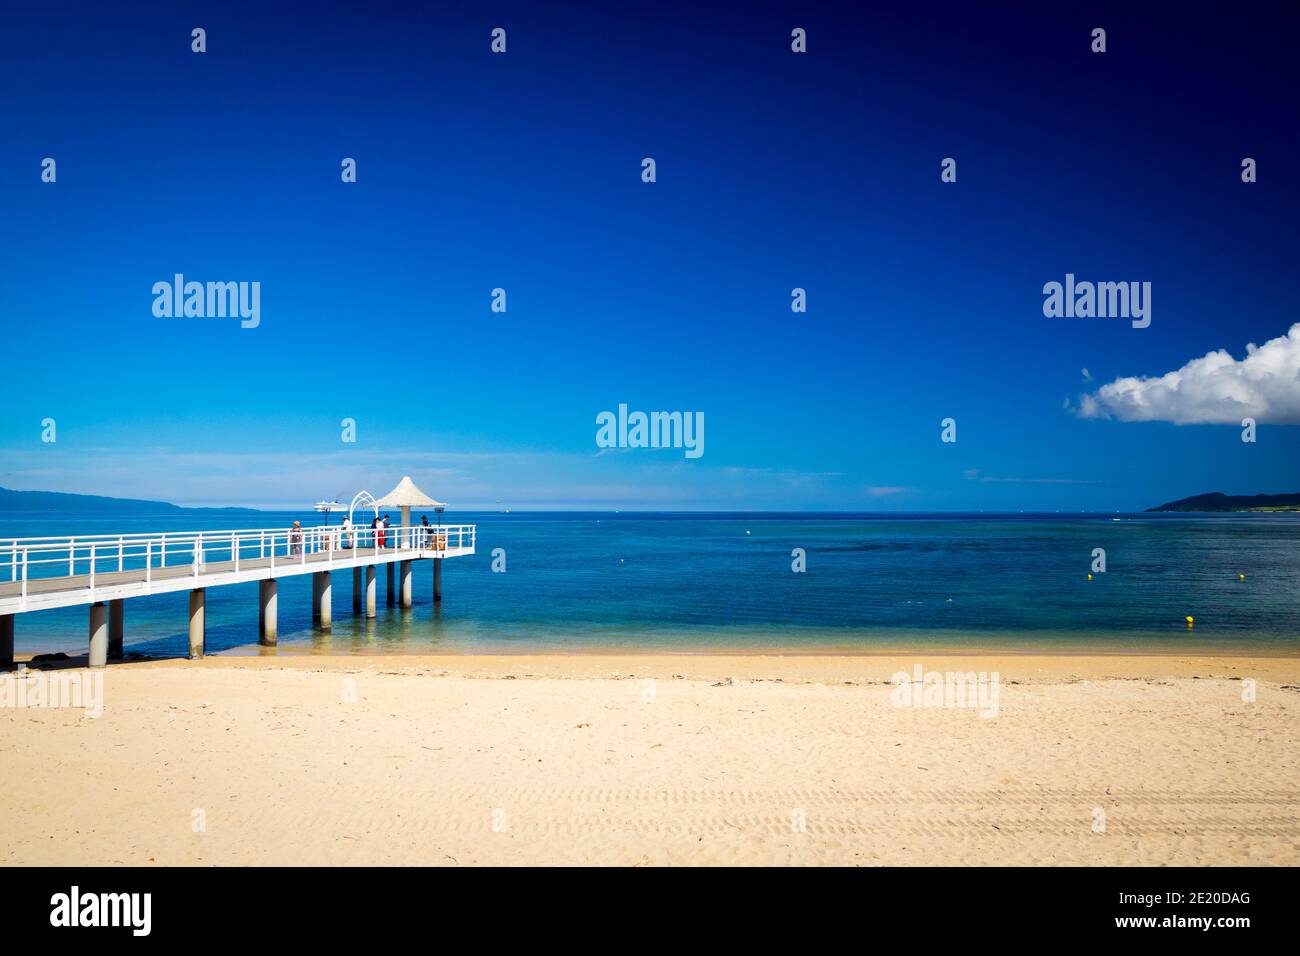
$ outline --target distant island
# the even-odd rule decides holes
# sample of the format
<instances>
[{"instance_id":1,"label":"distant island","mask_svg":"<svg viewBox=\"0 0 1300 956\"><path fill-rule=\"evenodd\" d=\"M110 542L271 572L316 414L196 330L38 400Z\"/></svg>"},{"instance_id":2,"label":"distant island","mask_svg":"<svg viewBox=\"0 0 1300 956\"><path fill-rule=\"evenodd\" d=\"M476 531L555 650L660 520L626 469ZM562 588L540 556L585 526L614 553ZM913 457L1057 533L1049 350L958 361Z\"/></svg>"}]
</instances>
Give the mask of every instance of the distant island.
<instances>
[{"instance_id":1,"label":"distant island","mask_svg":"<svg viewBox=\"0 0 1300 956\"><path fill-rule=\"evenodd\" d=\"M64 512L110 514L155 514L177 512L240 513L255 513L256 509L233 507L209 508L187 508L167 502L41 491L18 491L0 487L0 511L31 512Z\"/></svg>"},{"instance_id":2,"label":"distant island","mask_svg":"<svg viewBox=\"0 0 1300 956\"><path fill-rule=\"evenodd\" d=\"M1231 496L1216 492L1189 497L1147 509L1147 512L1179 512L1300 511L1300 493L1280 494L1273 495L1259 494L1251 496Z\"/></svg>"}]
</instances>

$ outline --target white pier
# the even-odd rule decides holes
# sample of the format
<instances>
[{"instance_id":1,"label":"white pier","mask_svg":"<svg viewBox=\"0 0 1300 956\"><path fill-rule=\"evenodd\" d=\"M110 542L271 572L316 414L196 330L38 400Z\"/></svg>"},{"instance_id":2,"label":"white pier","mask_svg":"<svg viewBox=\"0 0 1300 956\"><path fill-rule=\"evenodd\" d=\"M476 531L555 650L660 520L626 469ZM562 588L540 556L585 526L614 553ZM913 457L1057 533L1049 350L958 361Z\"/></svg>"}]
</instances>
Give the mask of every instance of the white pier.
<instances>
[{"instance_id":1,"label":"white pier","mask_svg":"<svg viewBox=\"0 0 1300 956\"><path fill-rule=\"evenodd\" d=\"M190 591L190 657L202 656L206 588L260 581L259 633L262 644L275 644L277 632L277 578L313 573L313 617L318 627L328 630L332 621L332 571L354 568L354 588L360 590L364 578L365 595L353 594L353 611L375 617L375 567L388 564L388 602L394 604L393 564L400 569L400 605L412 606L411 561L433 560L434 600L441 601L441 560L475 552L475 524L350 529L346 534L341 527L283 528L0 539L0 666L13 663L14 616L39 610L89 604L90 666L104 666L107 657L121 657L125 602L127 598L181 591Z\"/></svg>"}]
</instances>

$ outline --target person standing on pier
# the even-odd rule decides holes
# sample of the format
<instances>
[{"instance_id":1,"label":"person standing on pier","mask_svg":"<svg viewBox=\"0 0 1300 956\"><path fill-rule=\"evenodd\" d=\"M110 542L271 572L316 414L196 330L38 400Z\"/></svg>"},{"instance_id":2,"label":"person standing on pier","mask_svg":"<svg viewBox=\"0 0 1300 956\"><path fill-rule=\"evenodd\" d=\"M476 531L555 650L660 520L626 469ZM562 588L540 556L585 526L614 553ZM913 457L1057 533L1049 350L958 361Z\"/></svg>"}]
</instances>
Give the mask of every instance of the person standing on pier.
<instances>
[{"instance_id":1,"label":"person standing on pier","mask_svg":"<svg viewBox=\"0 0 1300 956\"><path fill-rule=\"evenodd\" d=\"M351 532L352 528L350 518L351 517L345 516L342 523L340 537L340 545L341 549L349 549L351 546Z\"/></svg>"},{"instance_id":2,"label":"person standing on pier","mask_svg":"<svg viewBox=\"0 0 1300 956\"><path fill-rule=\"evenodd\" d=\"M295 520L289 533L290 551L290 555L300 555L302 552L302 533L299 521Z\"/></svg>"}]
</instances>

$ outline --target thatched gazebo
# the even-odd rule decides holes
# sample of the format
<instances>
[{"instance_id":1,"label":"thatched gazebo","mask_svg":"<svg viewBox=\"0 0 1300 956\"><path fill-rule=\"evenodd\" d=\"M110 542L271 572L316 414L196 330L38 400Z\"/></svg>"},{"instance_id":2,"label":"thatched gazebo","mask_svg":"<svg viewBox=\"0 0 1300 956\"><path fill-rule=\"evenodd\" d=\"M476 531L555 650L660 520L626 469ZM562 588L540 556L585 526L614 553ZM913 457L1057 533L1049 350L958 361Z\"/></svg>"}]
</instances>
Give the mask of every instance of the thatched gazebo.
<instances>
[{"instance_id":1,"label":"thatched gazebo","mask_svg":"<svg viewBox=\"0 0 1300 956\"><path fill-rule=\"evenodd\" d=\"M446 507L445 503L434 500L421 491L413 482L409 476L404 476L393 490L375 502L375 508L399 508L401 513L401 527L398 540L398 547L413 547L410 532L410 516L412 507L431 508L440 515Z\"/></svg>"}]
</instances>

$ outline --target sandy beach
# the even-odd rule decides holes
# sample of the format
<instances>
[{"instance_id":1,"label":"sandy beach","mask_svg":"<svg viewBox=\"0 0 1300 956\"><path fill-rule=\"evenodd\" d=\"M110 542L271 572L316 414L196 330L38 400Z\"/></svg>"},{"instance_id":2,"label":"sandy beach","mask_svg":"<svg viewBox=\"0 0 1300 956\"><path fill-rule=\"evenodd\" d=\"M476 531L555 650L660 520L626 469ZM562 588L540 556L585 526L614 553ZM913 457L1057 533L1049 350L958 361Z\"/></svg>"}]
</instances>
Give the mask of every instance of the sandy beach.
<instances>
[{"instance_id":1,"label":"sandy beach","mask_svg":"<svg viewBox=\"0 0 1300 956\"><path fill-rule=\"evenodd\" d=\"M118 664L104 671L103 715L92 719L76 708L0 707L0 863L6 865L531 864L681 865L686 864L1142 864L1300 864L1300 659L1169 656L764 656L622 655L326 657L281 654ZM892 674L925 671L999 673L996 716L968 707L900 706Z\"/></svg>"}]
</instances>

